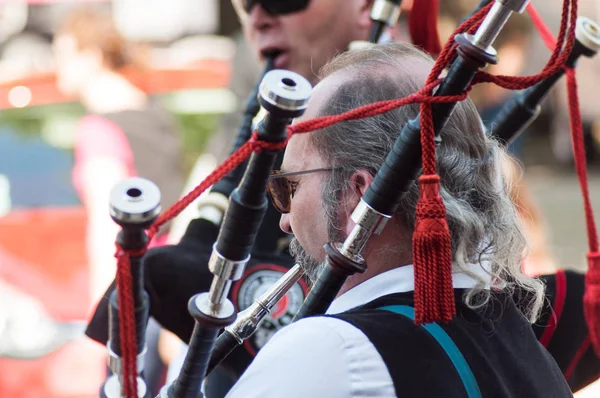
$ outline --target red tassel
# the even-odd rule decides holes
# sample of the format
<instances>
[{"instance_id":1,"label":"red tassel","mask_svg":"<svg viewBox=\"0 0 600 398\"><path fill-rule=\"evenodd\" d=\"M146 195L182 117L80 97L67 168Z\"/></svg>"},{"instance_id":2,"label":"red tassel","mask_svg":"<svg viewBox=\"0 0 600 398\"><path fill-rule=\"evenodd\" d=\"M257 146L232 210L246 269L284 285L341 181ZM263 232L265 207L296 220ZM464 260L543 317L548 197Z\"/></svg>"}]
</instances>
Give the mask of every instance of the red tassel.
<instances>
[{"instance_id":1,"label":"red tassel","mask_svg":"<svg viewBox=\"0 0 600 398\"><path fill-rule=\"evenodd\" d=\"M414 45L421 47L430 54L435 57L441 53L441 46L438 31L439 0L419 0L414 2L410 12L408 22L411 39Z\"/></svg>"},{"instance_id":2,"label":"red tassel","mask_svg":"<svg viewBox=\"0 0 600 398\"><path fill-rule=\"evenodd\" d=\"M446 218L446 210L439 192L439 185L440 179L438 175L422 175L419 180L421 194L416 210L416 223L413 238L413 256L415 280L415 321L417 325L439 321L448 322L453 318L456 312L454 293L452 283L452 259L450 234Z\"/></svg>"},{"instance_id":3,"label":"red tassel","mask_svg":"<svg viewBox=\"0 0 600 398\"><path fill-rule=\"evenodd\" d=\"M588 253L588 258L589 268L585 278L584 312L588 328L589 335L596 355L600 357L600 253L598 252Z\"/></svg>"}]
</instances>

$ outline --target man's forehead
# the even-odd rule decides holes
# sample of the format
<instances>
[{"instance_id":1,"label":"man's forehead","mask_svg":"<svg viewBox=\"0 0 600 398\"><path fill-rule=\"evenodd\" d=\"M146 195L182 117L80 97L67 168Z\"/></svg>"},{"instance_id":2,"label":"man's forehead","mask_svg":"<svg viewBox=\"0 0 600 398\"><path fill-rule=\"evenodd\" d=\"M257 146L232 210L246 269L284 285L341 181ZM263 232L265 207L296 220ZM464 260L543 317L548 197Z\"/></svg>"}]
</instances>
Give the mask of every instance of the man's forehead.
<instances>
[{"instance_id":1,"label":"man's forehead","mask_svg":"<svg viewBox=\"0 0 600 398\"><path fill-rule=\"evenodd\" d=\"M309 101L308 106L304 114L295 120L294 124L317 117L321 114L321 110L327 103L327 102L342 84L349 80L351 76L349 72L342 70L328 76L322 80L313 88L311 97Z\"/></svg>"},{"instance_id":2,"label":"man's forehead","mask_svg":"<svg viewBox=\"0 0 600 398\"><path fill-rule=\"evenodd\" d=\"M309 134L311 133L297 133L292 136L286 147L284 157L281 168L283 172L295 172L305 170L307 165L314 161L313 150L312 144L310 143Z\"/></svg>"},{"instance_id":3,"label":"man's forehead","mask_svg":"<svg viewBox=\"0 0 600 398\"><path fill-rule=\"evenodd\" d=\"M308 167L312 168L324 166L316 150L312 145L310 138L310 132L295 134L290 140L286 149L282 166L283 172L291 172L304 170ZM317 117L321 114L322 108L336 91L339 86L349 79L349 73L337 72L324 79L314 87L308 106L304 114L300 117L294 120L294 124Z\"/></svg>"}]
</instances>

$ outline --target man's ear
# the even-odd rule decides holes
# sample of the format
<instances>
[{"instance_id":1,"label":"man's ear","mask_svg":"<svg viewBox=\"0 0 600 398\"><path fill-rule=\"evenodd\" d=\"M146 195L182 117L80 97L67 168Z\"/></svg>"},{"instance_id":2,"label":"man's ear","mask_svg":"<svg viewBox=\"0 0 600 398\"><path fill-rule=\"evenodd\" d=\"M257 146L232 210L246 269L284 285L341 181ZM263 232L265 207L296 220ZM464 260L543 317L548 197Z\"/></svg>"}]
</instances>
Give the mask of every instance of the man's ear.
<instances>
[{"instance_id":1,"label":"man's ear","mask_svg":"<svg viewBox=\"0 0 600 398\"><path fill-rule=\"evenodd\" d=\"M342 213L347 219L345 222L346 234L350 233L355 224L350 217L352 213L358 204L373 180L373 178L370 173L365 170L361 170L354 172L350 178L350 188L345 196L344 205L344 213Z\"/></svg>"},{"instance_id":2,"label":"man's ear","mask_svg":"<svg viewBox=\"0 0 600 398\"><path fill-rule=\"evenodd\" d=\"M358 23L360 28L365 29L370 29L372 22L370 18L371 9L375 0L360 0L359 17Z\"/></svg>"},{"instance_id":3,"label":"man's ear","mask_svg":"<svg viewBox=\"0 0 600 398\"><path fill-rule=\"evenodd\" d=\"M351 185L359 200L363 197L373 180L373 176L369 172L365 170L361 170L354 172L350 179Z\"/></svg>"}]
</instances>

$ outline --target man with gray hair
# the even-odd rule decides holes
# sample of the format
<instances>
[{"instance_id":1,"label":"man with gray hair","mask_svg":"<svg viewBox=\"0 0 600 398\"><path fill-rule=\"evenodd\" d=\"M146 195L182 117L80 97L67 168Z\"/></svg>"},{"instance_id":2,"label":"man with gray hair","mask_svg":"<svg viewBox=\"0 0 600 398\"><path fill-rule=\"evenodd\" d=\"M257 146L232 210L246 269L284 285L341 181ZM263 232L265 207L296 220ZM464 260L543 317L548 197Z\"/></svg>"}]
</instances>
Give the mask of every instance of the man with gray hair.
<instances>
[{"instance_id":1,"label":"man with gray hair","mask_svg":"<svg viewBox=\"0 0 600 398\"><path fill-rule=\"evenodd\" d=\"M543 287L540 281L526 277L521 270L521 255L525 242L518 225L517 214L502 182L500 163L505 151L483 133L475 107L469 100L459 103L441 134L442 142L437 151L437 162L450 231L454 271L452 278L458 315L448 324L415 325L411 319L388 308L412 308L414 283L411 248L419 188L414 184L381 234L371 238L363 252L368 268L364 273L350 277L330 307L326 316L305 318L279 331L261 351L228 396L233 397L390 397L395 396L460 397L469 396L568 397L572 395L556 363L536 339L526 318L535 319L542 305ZM341 123L311 133L294 135L286 149L281 171L269 186L273 201L282 213L280 224L282 230L295 236L293 251L297 260L314 279L325 258L323 246L326 242L343 240L354 226L350 216L366 191L391 148L403 125L418 115L419 105L410 105L375 117ZM421 90L434 61L411 45L397 44L368 48L344 54L325 67L303 119L341 113L373 102L404 97ZM516 290L529 298L518 303L512 301Z\"/></svg>"}]
</instances>

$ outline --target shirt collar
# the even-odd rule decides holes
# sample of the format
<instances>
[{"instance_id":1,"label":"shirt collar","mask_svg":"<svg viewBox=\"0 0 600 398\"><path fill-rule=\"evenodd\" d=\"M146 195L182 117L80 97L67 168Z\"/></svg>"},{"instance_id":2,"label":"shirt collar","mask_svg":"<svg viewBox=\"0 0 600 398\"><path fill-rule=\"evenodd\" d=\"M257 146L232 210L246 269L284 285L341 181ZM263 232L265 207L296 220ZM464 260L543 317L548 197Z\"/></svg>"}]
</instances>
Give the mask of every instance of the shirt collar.
<instances>
[{"instance_id":1,"label":"shirt collar","mask_svg":"<svg viewBox=\"0 0 600 398\"><path fill-rule=\"evenodd\" d=\"M329 314L337 314L367 303L383 296L391 294L409 292L414 290L414 268L412 264L408 264L379 274L365 281L344 293L333 301L326 313ZM469 271L475 274L482 279L477 279L470 275L463 272L459 272L453 273L453 287L456 289L467 289L475 287L482 280L486 282L485 288L489 289L491 277L487 269L489 265L486 262L481 265L477 264L468 264Z\"/></svg>"}]
</instances>

